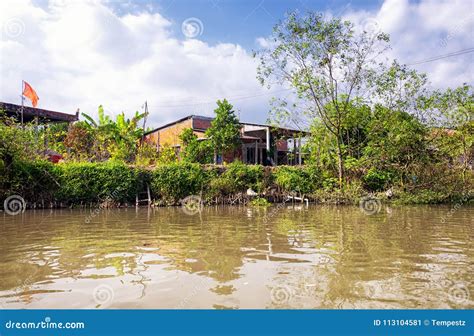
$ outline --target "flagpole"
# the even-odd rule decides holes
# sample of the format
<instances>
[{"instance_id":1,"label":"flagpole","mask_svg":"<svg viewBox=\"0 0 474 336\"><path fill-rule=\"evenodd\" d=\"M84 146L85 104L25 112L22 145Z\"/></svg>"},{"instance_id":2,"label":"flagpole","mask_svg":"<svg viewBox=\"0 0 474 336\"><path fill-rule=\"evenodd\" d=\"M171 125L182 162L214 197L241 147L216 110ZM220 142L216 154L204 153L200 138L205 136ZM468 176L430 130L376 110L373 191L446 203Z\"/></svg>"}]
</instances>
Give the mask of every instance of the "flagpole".
<instances>
[{"instance_id":1,"label":"flagpole","mask_svg":"<svg viewBox=\"0 0 474 336\"><path fill-rule=\"evenodd\" d=\"M145 135L145 128L147 117L148 111L148 107L147 102L146 100L144 106L145 114L143 123L142 134L142 146L144 141Z\"/></svg>"},{"instance_id":2,"label":"flagpole","mask_svg":"<svg viewBox=\"0 0 474 336\"><path fill-rule=\"evenodd\" d=\"M23 95L24 85L24 80L22 80L21 95L21 127L24 128L24 123L23 125L24 120L23 115L24 115L23 111L24 113L24 99Z\"/></svg>"}]
</instances>

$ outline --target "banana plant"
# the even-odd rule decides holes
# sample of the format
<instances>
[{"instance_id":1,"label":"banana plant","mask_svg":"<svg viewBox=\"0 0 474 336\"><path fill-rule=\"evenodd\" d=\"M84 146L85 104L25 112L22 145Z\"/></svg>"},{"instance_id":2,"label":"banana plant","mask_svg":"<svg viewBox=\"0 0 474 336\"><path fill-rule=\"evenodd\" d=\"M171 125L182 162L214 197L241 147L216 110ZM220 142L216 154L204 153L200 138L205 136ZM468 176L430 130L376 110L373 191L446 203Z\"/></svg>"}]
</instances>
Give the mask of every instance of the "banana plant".
<instances>
[{"instance_id":1,"label":"banana plant","mask_svg":"<svg viewBox=\"0 0 474 336\"><path fill-rule=\"evenodd\" d=\"M111 116L106 115L104 111L103 105L99 105L98 110L98 122L95 121L92 117L85 113L81 113L81 114L85 119L86 124L87 124L92 128L97 128L112 124L112 121L110 117Z\"/></svg>"}]
</instances>

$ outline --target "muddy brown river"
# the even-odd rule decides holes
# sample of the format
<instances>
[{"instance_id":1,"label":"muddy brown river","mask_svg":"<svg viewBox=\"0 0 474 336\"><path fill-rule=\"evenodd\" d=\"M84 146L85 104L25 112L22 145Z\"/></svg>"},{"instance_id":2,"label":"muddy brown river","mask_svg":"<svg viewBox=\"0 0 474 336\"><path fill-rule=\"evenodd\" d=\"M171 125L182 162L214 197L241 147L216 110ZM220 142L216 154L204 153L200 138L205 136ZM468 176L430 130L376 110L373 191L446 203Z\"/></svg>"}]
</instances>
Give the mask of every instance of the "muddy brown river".
<instances>
[{"instance_id":1,"label":"muddy brown river","mask_svg":"<svg viewBox=\"0 0 474 336\"><path fill-rule=\"evenodd\" d=\"M13 216L0 211L0 308L165 308L178 309L201 308L423 308L473 308L474 240L474 205L381 207L380 212L370 215L357 207L307 206L298 204L264 208L244 207L208 207L194 214L179 208L135 208L93 211L77 210L29 210Z\"/></svg>"}]
</instances>

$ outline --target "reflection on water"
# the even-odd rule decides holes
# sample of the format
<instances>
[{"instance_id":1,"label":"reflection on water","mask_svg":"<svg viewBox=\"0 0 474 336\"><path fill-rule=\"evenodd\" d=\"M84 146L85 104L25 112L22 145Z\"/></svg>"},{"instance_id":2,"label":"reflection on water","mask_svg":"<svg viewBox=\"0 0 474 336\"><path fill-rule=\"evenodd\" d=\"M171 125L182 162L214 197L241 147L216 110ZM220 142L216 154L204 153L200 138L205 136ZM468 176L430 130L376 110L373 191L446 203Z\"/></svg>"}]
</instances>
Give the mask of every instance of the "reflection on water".
<instances>
[{"instance_id":1,"label":"reflection on water","mask_svg":"<svg viewBox=\"0 0 474 336\"><path fill-rule=\"evenodd\" d=\"M202 212L193 216L187 215L179 208L131 209L102 210L98 215L91 217L90 212L73 210L31 211L15 216L0 213L0 305L5 308L294 308L472 308L474 291L472 280L474 255L473 246L474 207L466 205L453 212L448 206L384 208L379 214L368 216L355 207L333 207L313 206L256 208L234 207L204 208Z\"/></svg>"}]
</instances>

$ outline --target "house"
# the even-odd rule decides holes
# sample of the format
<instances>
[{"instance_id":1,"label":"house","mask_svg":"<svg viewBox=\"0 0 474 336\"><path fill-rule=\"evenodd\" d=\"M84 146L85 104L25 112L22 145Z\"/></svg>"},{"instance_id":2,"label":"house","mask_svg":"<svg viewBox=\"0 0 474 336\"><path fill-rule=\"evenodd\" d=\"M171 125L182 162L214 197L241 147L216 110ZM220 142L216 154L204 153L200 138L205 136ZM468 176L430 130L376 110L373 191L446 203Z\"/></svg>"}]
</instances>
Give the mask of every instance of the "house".
<instances>
[{"instance_id":1,"label":"house","mask_svg":"<svg viewBox=\"0 0 474 336\"><path fill-rule=\"evenodd\" d=\"M301 150L302 137L308 136L308 132L293 129L253 123L240 123L241 127L241 147L230 153L225 153L223 158L219 158L221 161L230 162L237 160L250 164L277 165L290 165L303 164L304 156ZM175 148L179 158L181 146L179 137L185 128L191 128L199 140L206 140L205 132L210 126L213 118L209 117L194 115L190 115L145 133L145 141L156 146L158 151L164 146L170 146Z\"/></svg>"},{"instance_id":2,"label":"house","mask_svg":"<svg viewBox=\"0 0 474 336\"><path fill-rule=\"evenodd\" d=\"M71 123L79 120L79 110L74 114L70 114L26 106L3 102L0 102L0 111L10 118L12 118L23 125L27 123L33 122L36 128L41 124L41 128L47 128L49 124L56 123ZM63 158L62 155L50 149L46 149L43 154L50 161L54 163L58 162ZM45 147L48 147L47 139L45 136Z\"/></svg>"},{"instance_id":3,"label":"house","mask_svg":"<svg viewBox=\"0 0 474 336\"><path fill-rule=\"evenodd\" d=\"M6 116L15 118L18 122L25 123L29 122L36 121L41 124L45 124L59 122L65 122L70 123L79 120L79 114L78 110L75 114L70 114L26 106L3 102L0 102L0 108L6 115Z\"/></svg>"}]
</instances>

